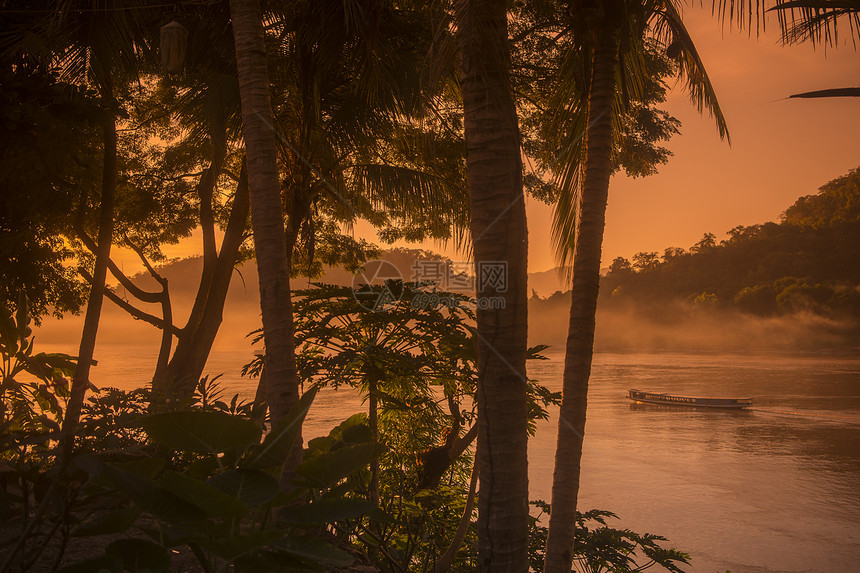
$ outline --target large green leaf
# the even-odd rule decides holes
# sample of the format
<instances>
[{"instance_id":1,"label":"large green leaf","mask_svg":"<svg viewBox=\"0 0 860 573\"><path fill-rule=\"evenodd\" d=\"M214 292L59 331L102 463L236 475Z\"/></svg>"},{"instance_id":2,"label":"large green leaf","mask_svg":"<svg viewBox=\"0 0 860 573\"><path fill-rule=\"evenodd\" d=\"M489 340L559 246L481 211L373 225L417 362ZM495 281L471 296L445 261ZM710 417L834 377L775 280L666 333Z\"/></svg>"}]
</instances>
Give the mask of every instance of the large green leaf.
<instances>
[{"instance_id":1,"label":"large green leaf","mask_svg":"<svg viewBox=\"0 0 860 573\"><path fill-rule=\"evenodd\" d=\"M113 467L106 464L102 466L101 475L112 486L128 497L146 511L167 519L185 519L192 520L205 518L205 513L196 506L169 492L150 479L120 468Z\"/></svg>"},{"instance_id":2,"label":"large green leaf","mask_svg":"<svg viewBox=\"0 0 860 573\"><path fill-rule=\"evenodd\" d=\"M0 343L4 348L4 352L10 356L15 354L18 349L18 340L19 340L17 328L11 311L4 305L0 307Z\"/></svg>"},{"instance_id":3,"label":"large green leaf","mask_svg":"<svg viewBox=\"0 0 860 573\"><path fill-rule=\"evenodd\" d=\"M238 498L206 482L172 471L166 471L159 482L163 488L177 496L193 504L202 510L210 517L240 516L247 511L245 504Z\"/></svg>"},{"instance_id":4,"label":"large green leaf","mask_svg":"<svg viewBox=\"0 0 860 573\"><path fill-rule=\"evenodd\" d=\"M282 538L285 533L283 530L270 530L244 535L235 535L228 537L212 540L212 541L201 545L213 553L226 560L231 561L243 555L266 546Z\"/></svg>"},{"instance_id":5,"label":"large green leaf","mask_svg":"<svg viewBox=\"0 0 860 573\"><path fill-rule=\"evenodd\" d=\"M170 563L170 555L166 549L160 545L141 539L121 539L111 543L106 549L106 554L115 556L122 559L124 571L129 571L133 573L156 573L168 571Z\"/></svg>"},{"instance_id":6,"label":"large green leaf","mask_svg":"<svg viewBox=\"0 0 860 573\"><path fill-rule=\"evenodd\" d=\"M365 414L359 416L354 416L350 418L343 424L341 424L342 432L342 437L345 443L350 444L355 444L373 441L373 433L369 425L367 424Z\"/></svg>"},{"instance_id":7,"label":"large green leaf","mask_svg":"<svg viewBox=\"0 0 860 573\"><path fill-rule=\"evenodd\" d=\"M9 519L11 507L11 497L4 489L0 491L0 522L6 522L7 519Z\"/></svg>"},{"instance_id":8,"label":"large green leaf","mask_svg":"<svg viewBox=\"0 0 860 573\"><path fill-rule=\"evenodd\" d=\"M211 478L208 482L212 486L241 501L246 505L250 507L261 505L268 503L279 493L280 487L276 478L262 471L241 469L232 469Z\"/></svg>"},{"instance_id":9,"label":"large green leaf","mask_svg":"<svg viewBox=\"0 0 860 573\"><path fill-rule=\"evenodd\" d=\"M259 441L261 430L256 424L244 418L220 412L186 411L182 412L170 412L148 416L142 420L141 425L152 440L175 450L209 454L217 454L236 448L247 448Z\"/></svg>"},{"instance_id":10,"label":"large green leaf","mask_svg":"<svg viewBox=\"0 0 860 573\"><path fill-rule=\"evenodd\" d=\"M348 444L367 442L373 440L373 435L367 422L367 415L363 413L358 413L351 416L332 429L327 436L315 438L308 441L307 446L314 456L318 451L326 451L330 449L341 441Z\"/></svg>"},{"instance_id":11,"label":"large green leaf","mask_svg":"<svg viewBox=\"0 0 860 573\"><path fill-rule=\"evenodd\" d=\"M248 555L241 556L234 561L234 568L237 573L324 573L327 569L321 565L313 563L307 563L295 557L289 555L264 550Z\"/></svg>"},{"instance_id":12,"label":"large green leaf","mask_svg":"<svg viewBox=\"0 0 860 573\"><path fill-rule=\"evenodd\" d=\"M219 468L223 466L223 461L214 456L205 456L207 457L202 457L188 465L187 473L189 476L201 479L205 479L216 473Z\"/></svg>"},{"instance_id":13,"label":"large green leaf","mask_svg":"<svg viewBox=\"0 0 860 573\"><path fill-rule=\"evenodd\" d=\"M73 376L76 366L76 359L66 354L58 353L40 353L30 357L27 361L27 371L37 377L43 380L48 381L57 376Z\"/></svg>"},{"instance_id":14,"label":"large green leaf","mask_svg":"<svg viewBox=\"0 0 860 573\"><path fill-rule=\"evenodd\" d=\"M140 506L131 505L116 511L98 514L86 520L75 527L70 534L74 537L81 537L86 536L125 532L130 528L141 512Z\"/></svg>"},{"instance_id":15,"label":"large green leaf","mask_svg":"<svg viewBox=\"0 0 860 573\"><path fill-rule=\"evenodd\" d=\"M155 479L161 472L164 468L166 460L160 457L147 457L127 462L113 464L117 467L123 469L150 479Z\"/></svg>"},{"instance_id":16,"label":"large green leaf","mask_svg":"<svg viewBox=\"0 0 860 573\"><path fill-rule=\"evenodd\" d=\"M302 525L319 525L356 518L369 512L377 507L374 503L363 499L341 498L329 498L325 497L306 505L283 507L279 512L279 518L287 522Z\"/></svg>"},{"instance_id":17,"label":"large green leaf","mask_svg":"<svg viewBox=\"0 0 860 573\"><path fill-rule=\"evenodd\" d=\"M56 573L122 573L123 569L123 562L121 558L115 555L105 555L97 558L89 559L59 568Z\"/></svg>"},{"instance_id":18,"label":"large green leaf","mask_svg":"<svg viewBox=\"0 0 860 573\"><path fill-rule=\"evenodd\" d=\"M264 470L282 466L289 455L299 434L306 415L317 392L317 388L315 387L307 391L285 417L279 421L260 446L241 466L248 468Z\"/></svg>"},{"instance_id":19,"label":"large green leaf","mask_svg":"<svg viewBox=\"0 0 860 573\"><path fill-rule=\"evenodd\" d=\"M305 461L296 468L296 472L303 477L312 485L321 488L327 488L370 463L372 459L380 453L381 447L375 443L365 443L348 446L332 451L323 453Z\"/></svg>"},{"instance_id":20,"label":"large green leaf","mask_svg":"<svg viewBox=\"0 0 860 573\"><path fill-rule=\"evenodd\" d=\"M205 542L209 536L209 527L201 527L199 521L186 524L176 524L178 523L166 524L162 523L157 526L147 525L143 523L138 523L136 527L162 546L170 548L187 545L194 543Z\"/></svg>"},{"instance_id":21,"label":"large green leaf","mask_svg":"<svg viewBox=\"0 0 860 573\"><path fill-rule=\"evenodd\" d=\"M355 560L351 555L315 537L307 536L289 536L277 545L277 550L289 555L314 563L324 564L342 567L352 565Z\"/></svg>"}]
</instances>

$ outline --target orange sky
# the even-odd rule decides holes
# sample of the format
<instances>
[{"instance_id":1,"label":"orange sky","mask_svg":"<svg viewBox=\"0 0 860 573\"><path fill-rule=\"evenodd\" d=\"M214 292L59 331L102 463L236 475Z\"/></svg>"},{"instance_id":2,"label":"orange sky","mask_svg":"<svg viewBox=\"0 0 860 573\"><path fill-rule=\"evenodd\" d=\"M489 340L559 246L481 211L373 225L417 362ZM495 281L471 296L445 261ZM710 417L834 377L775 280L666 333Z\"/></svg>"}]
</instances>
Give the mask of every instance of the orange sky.
<instances>
[{"instance_id":1,"label":"orange sky","mask_svg":"<svg viewBox=\"0 0 860 573\"><path fill-rule=\"evenodd\" d=\"M660 251L668 246L690 247L706 232L714 232L720 238L734 225L749 225L777 219L781 212L801 195L814 193L820 185L860 165L860 98L838 98L811 100L785 100L789 94L819 89L860 85L860 54L849 44L825 51L806 45L785 48L778 44L775 19L761 38L750 37L745 33L723 32L708 9L688 8L684 17L718 94L731 133L732 147L720 141L711 118L700 117L681 89L673 90L666 108L683 122L682 133L667 144L676 155L654 176L636 181L617 174L611 184L604 248L604 266L617 256L629 257L637 251ZM542 271L555 266L550 240L551 207L528 199L530 272ZM199 238L165 250L169 256L187 256L199 249ZM427 244L415 246L437 250L458 261L464 258L450 246ZM374 241L375 234L369 225L357 225L357 232Z\"/></svg>"},{"instance_id":2,"label":"orange sky","mask_svg":"<svg viewBox=\"0 0 860 573\"><path fill-rule=\"evenodd\" d=\"M683 123L681 136L676 136L667 146L676 154L657 176L635 180L617 174L612 180L608 206L603 259L606 266L615 256L629 257L638 251L661 251L668 246L690 247L708 230L721 238L731 227L774 220L799 196L813 193L824 183L860 165L860 98L837 98L813 100L784 100L789 94L826 88L860 86L860 55L850 44L835 50L815 50L809 45L787 48L778 44L775 19L766 36L749 38L746 33L722 32L709 9L687 9L684 18L716 89L731 132L732 146L720 141L712 120L700 117L681 89L674 90L665 107ZM529 266L531 272L542 271L555 266L550 240L551 208L529 199ZM451 248L444 252L454 260L459 256Z\"/></svg>"}]
</instances>

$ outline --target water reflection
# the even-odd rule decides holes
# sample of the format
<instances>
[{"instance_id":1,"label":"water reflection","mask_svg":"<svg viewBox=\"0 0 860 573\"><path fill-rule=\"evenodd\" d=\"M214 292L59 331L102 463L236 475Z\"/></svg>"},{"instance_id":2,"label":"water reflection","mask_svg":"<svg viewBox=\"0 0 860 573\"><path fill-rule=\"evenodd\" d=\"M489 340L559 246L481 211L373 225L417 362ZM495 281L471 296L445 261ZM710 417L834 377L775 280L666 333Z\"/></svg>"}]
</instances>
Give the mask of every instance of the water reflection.
<instances>
[{"instance_id":1,"label":"water reflection","mask_svg":"<svg viewBox=\"0 0 860 573\"><path fill-rule=\"evenodd\" d=\"M856 571L860 558L860 401L860 360L772 355L644 354L596 354L589 394L589 414L583 460L581 507L613 510L622 518L619 526L667 536L672 545L693 555L692 573L770 573L786 571L832 573ZM689 395L753 396L754 409L721 411L633 404L626 397L629 388ZM120 382L128 389L144 385L150 378L152 361L128 348L100 346L97 385ZM530 498L549 500L557 424L556 411L549 421L540 424L529 446ZM323 392L317 397L304 428L305 439L324 434L349 415L366 409L357 393L345 389ZM252 398L256 382L239 377L241 366L250 359L250 348L215 351L206 373L222 373L227 396L237 391L244 400ZM563 354L555 352L549 361L530 361L528 374L554 390L561 389ZM140 357L130 363L128 355Z\"/></svg>"},{"instance_id":2,"label":"water reflection","mask_svg":"<svg viewBox=\"0 0 860 573\"><path fill-rule=\"evenodd\" d=\"M631 402L628 408L632 411L648 412L646 411L657 412L677 413L680 412L694 412L698 413L707 412L711 413L717 412L719 416L741 416L748 415L750 412L744 409L720 409L720 410L704 407L681 405L670 405L652 404L636 402Z\"/></svg>"},{"instance_id":3,"label":"water reflection","mask_svg":"<svg viewBox=\"0 0 860 573\"><path fill-rule=\"evenodd\" d=\"M750 355L598 354L595 361L589 395L589 415L583 464L581 507L609 509L621 515L621 526L667 536L674 546L694 555L692 573L805 571L816 572L853 571L860 560L860 428L860 360ZM626 399L627 388L683 395L753 396L755 408L747 410L723 410L633 403ZM530 447L531 496L549 499L556 418L541 426ZM561 355L529 373L552 389L561 388Z\"/></svg>"}]
</instances>

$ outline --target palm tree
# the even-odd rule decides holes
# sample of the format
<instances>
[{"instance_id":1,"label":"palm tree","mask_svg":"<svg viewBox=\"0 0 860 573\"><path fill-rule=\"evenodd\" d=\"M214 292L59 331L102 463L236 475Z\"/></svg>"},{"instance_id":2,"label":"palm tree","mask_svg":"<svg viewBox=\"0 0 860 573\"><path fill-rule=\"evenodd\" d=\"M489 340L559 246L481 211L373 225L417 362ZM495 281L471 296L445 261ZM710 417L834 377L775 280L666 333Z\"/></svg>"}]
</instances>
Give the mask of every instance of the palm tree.
<instances>
[{"instance_id":1,"label":"palm tree","mask_svg":"<svg viewBox=\"0 0 860 573\"><path fill-rule=\"evenodd\" d=\"M278 130L287 218L287 249L297 261L304 258L298 249L313 253L317 240L326 236L315 231L333 223L351 223L362 217L389 234L408 226L412 240L430 237L448 239L453 229L458 238L467 218L462 170L459 161L443 162L448 157L460 157L440 147L445 144L459 151L460 136L443 138L426 122L427 102L438 100L440 95L422 85L423 56L433 37L419 10L398 10L387 1L354 2L327 1L303 4L288 14L272 14L271 41L273 82L278 86L273 103ZM302 270L295 266L292 277Z\"/></svg>"},{"instance_id":2,"label":"palm tree","mask_svg":"<svg viewBox=\"0 0 860 573\"><path fill-rule=\"evenodd\" d=\"M755 26L756 32L765 30L766 14L770 12L776 12L783 43L788 44L807 42L835 46L839 43L839 32L848 29L847 37L856 48L860 35L860 2L856 0L774 0L769 7L767 2L756 2L754 8L751 2L726 2L726 0L713 0L715 14L723 23L736 22L741 29Z\"/></svg>"},{"instance_id":3,"label":"palm tree","mask_svg":"<svg viewBox=\"0 0 860 573\"><path fill-rule=\"evenodd\" d=\"M563 265L572 256L572 300L563 381L563 399L560 412L550 520L546 551L545 573L569 572L571 568L583 438L585 429L588 383L591 370L601 254L610 176L613 170L613 139L625 101L624 94L635 93L640 89L645 38L654 38L677 63L678 71L699 110L709 109L715 119L721 136L728 137L725 122L706 72L672 0L574 0L568 3L569 33L565 39L569 52L559 73L562 81L556 96L562 110L557 117L557 148L562 149L561 196L556 209L555 237ZM584 138L580 137L580 125L585 128Z\"/></svg>"},{"instance_id":4,"label":"palm tree","mask_svg":"<svg viewBox=\"0 0 860 573\"><path fill-rule=\"evenodd\" d=\"M275 121L267 122L269 134L275 133L283 177L279 188L288 220L281 240L285 245L287 265L284 291L290 293L289 278L302 270L292 265L293 258L301 260L299 238L312 260L319 230L331 230L338 221L350 223L360 216L382 225L434 221L428 232L441 236L459 221L449 213L459 203L457 170L427 169L427 154L416 154L397 148L397 143L431 139L425 130L414 130L422 101L418 71L421 53L417 53L426 35L426 26L410 12L396 10L386 2L363 3L317 2L294 7L287 13L278 13L276 7L266 15L271 77L278 87L271 104ZM292 312L281 314L292 343L294 328ZM291 360L289 387L298 387ZM252 200L252 222L257 248L259 244ZM266 385L272 384L272 372L267 364ZM387 207L398 208L394 217L384 212ZM267 336L267 356L272 350ZM460 216L466 209L455 209ZM273 389L267 388L270 401Z\"/></svg>"},{"instance_id":5,"label":"palm tree","mask_svg":"<svg viewBox=\"0 0 860 573\"><path fill-rule=\"evenodd\" d=\"M125 87L125 81L136 76L138 52L147 45L142 23L145 15L141 7L133 4L116 9L102 9L89 3L72 0L59 0L45 4L39 2L23 5L16 3L13 8L36 15L33 19L23 22L19 29L5 37L3 48L5 53L28 52L27 56L59 71L63 79L93 88L98 92L102 109L99 121L102 134L103 161L94 267L72 387L63 422L63 445L66 452L70 452L85 394L90 385L89 374L93 360L114 230L114 208L118 168L117 153L117 98ZM77 222L82 223L87 201L86 195L81 201Z\"/></svg>"},{"instance_id":6,"label":"palm tree","mask_svg":"<svg viewBox=\"0 0 860 573\"><path fill-rule=\"evenodd\" d=\"M296 368L294 334L291 321L292 311L288 254L285 243L285 230L277 163L277 152L261 8L259 0L229 0L235 43L251 205L251 218L259 278L263 330L266 349L267 401L273 426L288 413L299 397L299 383ZM285 476L289 475L301 457L301 437L299 434L292 458L285 466Z\"/></svg>"},{"instance_id":7,"label":"palm tree","mask_svg":"<svg viewBox=\"0 0 860 573\"><path fill-rule=\"evenodd\" d=\"M282 14L274 7L267 15L267 47L272 56L268 62L274 86L273 103L280 167L284 175L281 186L286 218L285 240L290 277L315 271L314 254L322 251L329 264L349 261L349 253L337 251L338 245L351 243L336 231L338 224L350 224L361 216L391 233L408 226L415 239L431 236L447 238L453 226L456 232L466 214L460 163L445 164L432 155L433 143L453 144L420 125L425 102L436 96L422 87L419 74L425 49L433 39L419 11L399 10L387 2L318 2L299 5ZM293 315L287 314L288 328L294 332Z\"/></svg>"},{"instance_id":8,"label":"palm tree","mask_svg":"<svg viewBox=\"0 0 860 573\"><path fill-rule=\"evenodd\" d=\"M765 19L768 12L776 12L780 29L782 42L787 45L809 42L815 46L822 43L825 47L836 47L840 42L839 32L848 30L847 37L856 50L860 36L860 0L777 0L769 8L765 2L757 2L754 9L751 3L714 0L714 10L723 23L737 22L740 28L755 26L757 34L765 29ZM860 87L845 87L812 91L790 95L789 98L860 97Z\"/></svg>"},{"instance_id":9,"label":"palm tree","mask_svg":"<svg viewBox=\"0 0 860 573\"><path fill-rule=\"evenodd\" d=\"M457 35L461 53L461 82L467 150L467 169L471 199L471 231L479 284L477 293L478 377L477 389L478 427L477 463L480 486L478 508L478 554L480 571L528 571L528 502L526 389L525 364L527 348L527 237L518 122L511 87L506 3L489 0L461 0L456 3Z\"/></svg>"}]
</instances>

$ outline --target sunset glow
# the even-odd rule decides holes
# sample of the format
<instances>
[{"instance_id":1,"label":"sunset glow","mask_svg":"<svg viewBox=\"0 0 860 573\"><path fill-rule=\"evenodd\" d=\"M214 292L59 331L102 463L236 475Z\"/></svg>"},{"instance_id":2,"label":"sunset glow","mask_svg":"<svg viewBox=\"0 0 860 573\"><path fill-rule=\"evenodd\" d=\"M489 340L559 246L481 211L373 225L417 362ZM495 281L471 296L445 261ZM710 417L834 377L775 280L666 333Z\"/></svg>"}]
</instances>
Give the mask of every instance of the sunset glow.
<instances>
[{"instance_id":1,"label":"sunset glow","mask_svg":"<svg viewBox=\"0 0 860 573\"><path fill-rule=\"evenodd\" d=\"M839 573L857 570L860 545L860 0L848 0L643 0L0 0L0 573L107 571L406 573L633 573Z\"/></svg>"}]
</instances>

